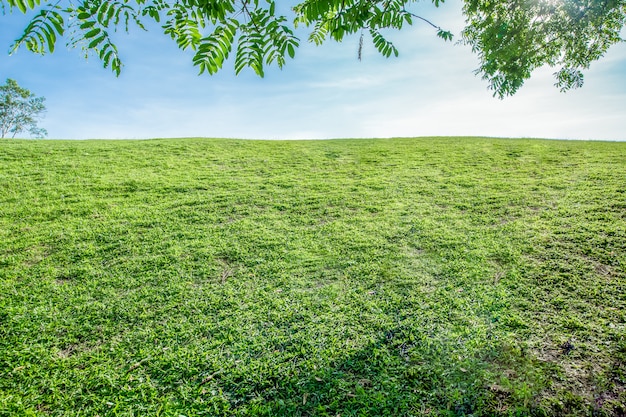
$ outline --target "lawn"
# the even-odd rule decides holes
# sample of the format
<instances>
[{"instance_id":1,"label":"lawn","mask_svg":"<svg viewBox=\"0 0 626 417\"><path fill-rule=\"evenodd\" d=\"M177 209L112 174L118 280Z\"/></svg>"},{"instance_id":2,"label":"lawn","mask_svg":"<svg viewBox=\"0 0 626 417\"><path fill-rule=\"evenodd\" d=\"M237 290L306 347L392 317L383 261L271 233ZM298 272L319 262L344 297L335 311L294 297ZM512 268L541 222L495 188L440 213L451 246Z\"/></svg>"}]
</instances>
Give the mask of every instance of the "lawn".
<instances>
[{"instance_id":1,"label":"lawn","mask_svg":"<svg viewBox=\"0 0 626 417\"><path fill-rule=\"evenodd\" d=\"M0 416L522 416L623 416L626 412L626 143L460 138L423 138L382 140L260 141L193 139L134 141L0 141Z\"/></svg>"}]
</instances>

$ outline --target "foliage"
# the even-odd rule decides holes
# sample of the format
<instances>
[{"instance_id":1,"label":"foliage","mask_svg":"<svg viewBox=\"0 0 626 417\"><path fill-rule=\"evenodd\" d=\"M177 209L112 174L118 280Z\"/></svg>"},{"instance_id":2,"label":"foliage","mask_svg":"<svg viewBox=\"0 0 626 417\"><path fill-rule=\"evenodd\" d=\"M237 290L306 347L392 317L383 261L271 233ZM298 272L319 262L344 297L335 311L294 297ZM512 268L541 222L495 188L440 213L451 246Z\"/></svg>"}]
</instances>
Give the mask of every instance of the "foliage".
<instances>
[{"instance_id":1,"label":"foliage","mask_svg":"<svg viewBox=\"0 0 626 417\"><path fill-rule=\"evenodd\" d=\"M389 29L400 29L419 20L435 27L437 36L450 41L453 35L425 18L410 12L410 6L417 0L305 0L295 6L290 14L280 11L276 0L119 0L115 1L85 0L76 2L29 0L2 0L1 4L24 12L35 11L35 16L12 48L23 46L36 53L53 52L57 38L69 32L67 44L95 52L105 66L119 74L123 65L109 31L119 28L127 30L131 23L145 29L148 22L157 22L181 49L194 50L193 62L201 72L217 73L235 49L235 70L237 74L247 67L263 77L265 66L275 63L282 68L287 57L293 58L300 41L294 33L294 26L303 25L311 28L309 41L319 44L328 39L339 41L352 34L360 34L359 59L365 35L369 36L377 50L385 56L398 55L398 51L384 33ZM625 23L626 0L465 0L464 11L468 24L463 33L463 42L468 43L479 56L480 66L477 71L487 80L495 95L502 97L515 93L535 69L546 64L558 68L556 85L564 91L583 84L582 70L601 57L610 46L620 41L620 32ZM444 0L433 0L434 6L439 7Z\"/></svg>"},{"instance_id":2,"label":"foliage","mask_svg":"<svg viewBox=\"0 0 626 417\"><path fill-rule=\"evenodd\" d=\"M423 416L622 416L626 410L626 198L626 143L576 142L466 138L426 138L422 139L281 142L191 139L139 141L4 141L0 147L0 416Z\"/></svg>"},{"instance_id":3,"label":"foliage","mask_svg":"<svg viewBox=\"0 0 626 417\"><path fill-rule=\"evenodd\" d=\"M626 2L622 0L530 0L512 1L466 0L464 10L468 20L468 25L463 33L464 40L480 55L480 66L477 72L490 82L490 87L500 96L514 94L530 76L533 70L546 64L560 68L556 73L556 86L563 91L583 84L583 70L588 68L592 62L602 57L610 46L621 41L620 33L626 21Z\"/></svg>"},{"instance_id":4,"label":"foliage","mask_svg":"<svg viewBox=\"0 0 626 417\"><path fill-rule=\"evenodd\" d=\"M43 115L46 109L44 104L45 98L41 97L37 97L27 89L20 87L16 81L12 79L7 79L5 85L0 86L0 137L3 138L10 134L14 137L21 132L28 131L32 137L42 137L48 134L46 130L38 127L37 122Z\"/></svg>"}]
</instances>

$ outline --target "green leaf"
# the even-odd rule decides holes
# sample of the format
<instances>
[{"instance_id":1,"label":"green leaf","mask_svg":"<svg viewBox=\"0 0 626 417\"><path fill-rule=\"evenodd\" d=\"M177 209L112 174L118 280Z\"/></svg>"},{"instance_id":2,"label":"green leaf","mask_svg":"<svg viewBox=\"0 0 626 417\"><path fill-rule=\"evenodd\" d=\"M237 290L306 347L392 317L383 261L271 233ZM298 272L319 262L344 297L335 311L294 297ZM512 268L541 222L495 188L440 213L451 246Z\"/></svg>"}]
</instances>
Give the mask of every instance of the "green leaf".
<instances>
[{"instance_id":1,"label":"green leaf","mask_svg":"<svg viewBox=\"0 0 626 417\"><path fill-rule=\"evenodd\" d=\"M94 21L89 21L82 23L80 26L81 29L88 29L94 26L97 23Z\"/></svg>"},{"instance_id":2,"label":"green leaf","mask_svg":"<svg viewBox=\"0 0 626 417\"><path fill-rule=\"evenodd\" d=\"M87 32L84 36L85 39L89 39L94 37L100 33L101 31L100 27L99 29L98 27Z\"/></svg>"},{"instance_id":3,"label":"green leaf","mask_svg":"<svg viewBox=\"0 0 626 417\"><path fill-rule=\"evenodd\" d=\"M451 32L442 30L441 29L437 31L437 36L445 40L446 41L451 41L453 37L453 35Z\"/></svg>"},{"instance_id":4,"label":"green leaf","mask_svg":"<svg viewBox=\"0 0 626 417\"><path fill-rule=\"evenodd\" d=\"M48 24L47 23L43 23L42 25L43 31L47 41L48 49L50 53L54 52L54 47L56 40L55 32L54 31L52 27Z\"/></svg>"},{"instance_id":5,"label":"green leaf","mask_svg":"<svg viewBox=\"0 0 626 417\"><path fill-rule=\"evenodd\" d=\"M89 49L93 49L104 41L107 37L106 33L103 34L103 35L95 39L90 42L87 48Z\"/></svg>"},{"instance_id":6,"label":"green leaf","mask_svg":"<svg viewBox=\"0 0 626 417\"><path fill-rule=\"evenodd\" d=\"M27 6L25 2L21 0L16 0L16 5L21 12L24 13L26 12L27 8Z\"/></svg>"}]
</instances>

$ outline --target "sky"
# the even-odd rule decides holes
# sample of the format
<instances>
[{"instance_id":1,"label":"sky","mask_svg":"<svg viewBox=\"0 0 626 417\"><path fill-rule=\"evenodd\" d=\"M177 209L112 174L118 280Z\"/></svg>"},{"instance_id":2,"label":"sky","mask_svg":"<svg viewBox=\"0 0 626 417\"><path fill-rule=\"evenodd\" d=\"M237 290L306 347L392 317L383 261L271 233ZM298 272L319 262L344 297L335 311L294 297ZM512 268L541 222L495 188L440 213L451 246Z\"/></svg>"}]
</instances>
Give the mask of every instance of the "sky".
<instances>
[{"instance_id":1,"label":"sky","mask_svg":"<svg viewBox=\"0 0 626 417\"><path fill-rule=\"evenodd\" d=\"M339 44L331 42L319 47L306 42L306 32L300 33L301 45L294 60L289 60L283 69L271 68L262 79L249 70L235 76L232 59L217 76L200 75L192 64L190 53L179 50L173 41L157 31L133 31L116 35L124 67L118 78L94 57L85 58L80 50L67 49L60 43L52 55L36 56L23 49L10 56L6 51L27 23L25 17L17 12L0 16L0 81L10 77L37 95L46 97L47 114L39 125L47 130L51 139L130 139L174 137L205 137L267 139L304 139L443 136L527 137L565 139L626 140L626 43L615 45L585 73L585 87L562 94L554 85L553 68L540 68L515 96L501 100L493 97L485 82L473 73L479 61L468 47L436 38L433 28L418 22L412 27L388 34L401 53L397 58L382 58L371 45L366 43L362 61L357 60L358 37L352 37ZM455 34L457 41L464 24L460 1L452 0L437 9L428 2L419 4L413 10Z\"/></svg>"}]
</instances>

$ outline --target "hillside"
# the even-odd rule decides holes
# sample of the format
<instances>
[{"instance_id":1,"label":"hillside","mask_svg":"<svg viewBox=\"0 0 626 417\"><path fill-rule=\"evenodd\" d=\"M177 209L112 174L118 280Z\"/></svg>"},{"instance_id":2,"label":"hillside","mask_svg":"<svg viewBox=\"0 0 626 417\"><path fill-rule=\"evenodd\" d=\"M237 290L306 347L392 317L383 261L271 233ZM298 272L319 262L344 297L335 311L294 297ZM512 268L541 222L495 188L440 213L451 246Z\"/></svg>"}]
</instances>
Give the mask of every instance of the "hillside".
<instances>
[{"instance_id":1,"label":"hillside","mask_svg":"<svg viewBox=\"0 0 626 417\"><path fill-rule=\"evenodd\" d=\"M308 141L250 141L207 139L128 141L0 141L0 416L371 416L624 415L626 411L626 143L582 142L472 138L423 138L415 139Z\"/></svg>"}]
</instances>

